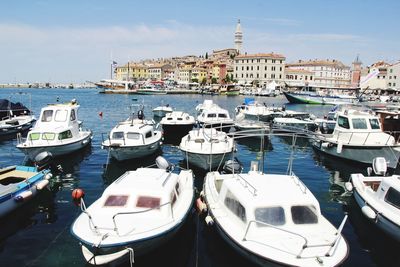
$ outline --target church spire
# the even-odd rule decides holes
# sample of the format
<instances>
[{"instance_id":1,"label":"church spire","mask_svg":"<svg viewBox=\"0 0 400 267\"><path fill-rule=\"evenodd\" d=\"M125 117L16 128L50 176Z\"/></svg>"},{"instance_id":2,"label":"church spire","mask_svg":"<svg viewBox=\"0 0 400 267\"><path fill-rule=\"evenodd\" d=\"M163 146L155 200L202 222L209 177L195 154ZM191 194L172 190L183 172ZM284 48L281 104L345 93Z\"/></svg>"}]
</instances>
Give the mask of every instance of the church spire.
<instances>
[{"instance_id":1,"label":"church spire","mask_svg":"<svg viewBox=\"0 0 400 267\"><path fill-rule=\"evenodd\" d=\"M242 48L242 32L241 28L240 19L238 19L238 22L236 27L235 36L235 48L238 52L240 55Z\"/></svg>"}]
</instances>

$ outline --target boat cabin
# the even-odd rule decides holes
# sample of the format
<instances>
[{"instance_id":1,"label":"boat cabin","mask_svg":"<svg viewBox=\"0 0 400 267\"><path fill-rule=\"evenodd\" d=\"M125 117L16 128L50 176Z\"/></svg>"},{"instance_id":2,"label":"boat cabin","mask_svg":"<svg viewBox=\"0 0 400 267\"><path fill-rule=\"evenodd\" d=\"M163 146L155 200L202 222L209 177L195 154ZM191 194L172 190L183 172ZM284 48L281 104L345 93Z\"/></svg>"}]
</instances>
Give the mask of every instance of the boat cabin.
<instances>
[{"instance_id":1,"label":"boat cabin","mask_svg":"<svg viewBox=\"0 0 400 267\"><path fill-rule=\"evenodd\" d=\"M256 222L258 227L272 226L275 227L283 227L291 229L300 226L312 224L317 224L320 218L320 207L318 202L310 192L301 185L293 187L293 185L285 185L289 182L296 183L294 176L292 180L280 179L282 175L272 175L251 171L248 175L238 174L230 179L216 180L216 187L219 192L219 200L221 205L225 206L230 216L240 223L244 226L253 221ZM267 179L276 181L276 187L264 186L261 184ZM294 188L290 194L284 194L278 189L282 187L287 189Z\"/></svg>"},{"instance_id":2,"label":"boat cabin","mask_svg":"<svg viewBox=\"0 0 400 267\"><path fill-rule=\"evenodd\" d=\"M154 142L154 138L161 133L154 130L153 125L143 124L136 124L132 125L128 124L120 124L113 128L110 134L110 139L114 145L117 144L122 145L127 143L131 143L146 144L150 142Z\"/></svg>"},{"instance_id":3,"label":"boat cabin","mask_svg":"<svg viewBox=\"0 0 400 267\"><path fill-rule=\"evenodd\" d=\"M40 140L48 142L48 141L61 140L69 139L79 135L79 130L81 122L78 119L78 110L79 106L75 101L65 104L60 104L50 105L44 108L42 108L40 116L36 123L35 127L30 131L27 137L29 141L36 141Z\"/></svg>"}]
</instances>

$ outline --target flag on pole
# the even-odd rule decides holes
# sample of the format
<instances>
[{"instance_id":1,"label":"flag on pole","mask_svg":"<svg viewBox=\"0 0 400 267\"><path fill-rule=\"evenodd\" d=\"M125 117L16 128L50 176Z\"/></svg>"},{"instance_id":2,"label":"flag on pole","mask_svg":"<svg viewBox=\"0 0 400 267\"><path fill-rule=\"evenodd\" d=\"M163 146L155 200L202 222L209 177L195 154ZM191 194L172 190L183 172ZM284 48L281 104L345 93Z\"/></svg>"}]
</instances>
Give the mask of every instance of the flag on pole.
<instances>
[{"instance_id":1,"label":"flag on pole","mask_svg":"<svg viewBox=\"0 0 400 267\"><path fill-rule=\"evenodd\" d=\"M117 63L118 64L116 61L112 61L112 66L113 68L117 67Z\"/></svg>"}]
</instances>

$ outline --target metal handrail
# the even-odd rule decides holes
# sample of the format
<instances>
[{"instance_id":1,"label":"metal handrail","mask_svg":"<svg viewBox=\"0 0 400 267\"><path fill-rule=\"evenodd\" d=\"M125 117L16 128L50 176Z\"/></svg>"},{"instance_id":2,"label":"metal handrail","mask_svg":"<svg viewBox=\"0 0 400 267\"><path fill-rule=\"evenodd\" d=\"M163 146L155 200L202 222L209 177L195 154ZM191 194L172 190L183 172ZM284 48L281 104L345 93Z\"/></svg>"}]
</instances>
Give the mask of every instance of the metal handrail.
<instances>
[{"instance_id":1,"label":"metal handrail","mask_svg":"<svg viewBox=\"0 0 400 267\"><path fill-rule=\"evenodd\" d=\"M237 177L241 179L245 182L244 187L247 188L248 188L249 185L253 190L253 192L250 191L250 188L249 190L251 194L252 192L253 196L256 196L257 194L257 189L252 185L243 177L242 177L238 172Z\"/></svg>"},{"instance_id":2,"label":"metal handrail","mask_svg":"<svg viewBox=\"0 0 400 267\"><path fill-rule=\"evenodd\" d=\"M114 214L112 218L114 226L114 229L113 229L117 234L117 235L121 236L118 230L118 228L116 224L115 218L120 215L128 215L145 213L153 210L158 209L164 206L169 205L170 205L172 220L173 221L175 220L173 210L172 203L170 202L166 202L168 203L165 203L156 207L150 208L142 211L128 212L121 212Z\"/></svg>"}]
</instances>

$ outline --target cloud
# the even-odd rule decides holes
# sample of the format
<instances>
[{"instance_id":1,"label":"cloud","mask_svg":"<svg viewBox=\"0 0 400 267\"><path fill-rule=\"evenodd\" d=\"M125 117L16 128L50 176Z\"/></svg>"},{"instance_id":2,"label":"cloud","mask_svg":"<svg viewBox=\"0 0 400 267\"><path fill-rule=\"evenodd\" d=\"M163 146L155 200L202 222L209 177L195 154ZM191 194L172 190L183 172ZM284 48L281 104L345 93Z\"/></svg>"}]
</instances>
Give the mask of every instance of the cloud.
<instances>
[{"instance_id":1,"label":"cloud","mask_svg":"<svg viewBox=\"0 0 400 267\"><path fill-rule=\"evenodd\" d=\"M285 18L270 18L262 17L264 18L256 17L242 17L243 20L254 21L264 23L273 24L271 25L285 26L292 27L299 26L304 22L297 20Z\"/></svg>"}]
</instances>

